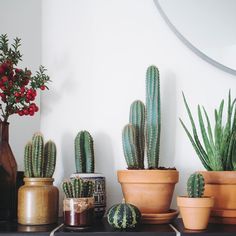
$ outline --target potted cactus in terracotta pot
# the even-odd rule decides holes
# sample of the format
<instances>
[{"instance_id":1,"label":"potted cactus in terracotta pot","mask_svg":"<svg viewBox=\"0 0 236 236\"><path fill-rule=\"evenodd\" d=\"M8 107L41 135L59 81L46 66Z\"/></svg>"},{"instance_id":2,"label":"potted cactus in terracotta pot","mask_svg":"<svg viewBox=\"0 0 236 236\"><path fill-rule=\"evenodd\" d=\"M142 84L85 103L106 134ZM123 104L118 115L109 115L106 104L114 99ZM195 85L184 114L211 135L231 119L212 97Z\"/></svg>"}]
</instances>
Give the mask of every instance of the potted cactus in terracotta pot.
<instances>
[{"instance_id":1,"label":"potted cactus in terracotta pot","mask_svg":"<svg viewBox=\"0 0 236 236\"><path fill-rule=\"evenodd\" d=\"M65 195L65 199L63 201L63 207L64 223L66 226L79 227L86 227L92 225L94 217L94 196L93 198L94 190L94 184L93 182L88 180L84 181L83 179L77 178L73 178L73 179L69 181L65 181L62 183L62 187Z\"/></svg>"},{"instance_id":2,"label":"potted cactus in terracotta pot","mask_svg":"<svg viewBox=\"0 0 236 236\"><path fill-rule=\"evenodd\" d=\"M44 141L43 137L41 133L36 133L33 137L31 142L27 143L25 147L24 156L24 164L25 172L24 185L19 189L18 194L18 223L28 225L40 225L56 223L58 219L58 201L59 193L57 187L53 186L54 179L52 177L55 169L56 161L56 144L52 141L48 141L44 146Z\"/></svg>"},{"instance_id":3,"label":"potted cactus in terracotta pot","mask_svg":"<svg viewBox=\"0 0 236 236\"><path fill-rule=\"evenodd\" d=\"M211 125L209 117L204 107L202 108L198 105L198 118L202 139L202 143L199 137L193 117L185 97L183 94L185 106L192 126L192 135L180 118L180 121L197 154L206 170L201 172L205 179L205 195L214 196L215 204L211 214L211 222L232 224L236 224L236 201L234 200L236 195L236 127L236 100L232 100L230 90L228 96L227 112L226 117L223 116L224 106L224 100L221 101L219 108L214 110L215 118L215 123L214 127Z\"/></svg>"},{"instance_id":4,"label":"potted cactus in terracotta pot","mask_svg":"<svg viewBox=\"0 0 236 236\"><path fill-rule=\"evenodd\" d=\"M105 176L99 173L94 173L95 171L95 166L94 145L94 141L92 136L89 132L85 130L86 131L80 131L77 135L75 139L74 145L75 147L75 159L76 173L71 175L71 178L77 178L77 177L81 178L85 180L89 180L93 182L95 187L94 186L95 211L95 215L97 218L101 218L104 216L106 209L106 191Z\"/></svg>"},{"instance_id":5,"label":"potted cactus in terracotta pot","mask_svg":"<svg viewBox=\"0 0 236 236\"><path fill-rule=\"evenodd\" d=\"M187 182L187 190L188 196L178 196L177 199L177 204L180 209L180 213L183 219L183 222L186 229L195 230L202 230L207 228L211 210L214 204L214 198L212 197L203 197L205 184L203 175L199 173L193 173L189 178Z\"/></svg>"},{"instance_id":6,"label":"potted cactus in terracotta pot","mask_svg":"<svg viewBox=\"0 0 236 236\"><path fill-rule=\"evenodd\" d=\"M138 207L143 215L143 219L150 214L168 213L170 209L170 206L174 189L179 177L178 172L175 168L169 168L159 167L160 142L161 130L161 112L159 70L155 66L151 66L147 69L146 78L146 108L143 102L138 100L133 102L130 108L129 123L124 128L122 134L123 149L126 162L128 166L128 170L117 170L118 180L121 185L123 194L126 202L134 205ZM146 147L148 168L145 169L144 165L145 145Z\"/></svg>"}]
</instances>

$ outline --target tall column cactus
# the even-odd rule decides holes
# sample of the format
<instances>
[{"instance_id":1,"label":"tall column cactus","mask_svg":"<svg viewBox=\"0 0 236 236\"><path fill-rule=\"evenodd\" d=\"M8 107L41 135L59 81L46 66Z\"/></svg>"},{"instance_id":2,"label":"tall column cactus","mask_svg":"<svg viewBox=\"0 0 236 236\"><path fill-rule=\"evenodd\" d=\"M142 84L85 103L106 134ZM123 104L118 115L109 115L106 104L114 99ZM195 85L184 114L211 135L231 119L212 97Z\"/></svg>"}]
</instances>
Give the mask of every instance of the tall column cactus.
<instances>
[{"instance_id":1,"label":"tall column cactus","mask_svg":"<svg viewBox=\"0 0 236 236\"><path fill-rule=\"evenodd\" d=\"M123 148L124 154L126 160L127 166L128 164L128 169L138 169L140 161L138 159L138 154L136 140L136 131L132 124L128 124L123 128L122 137Z\"/></svg>"},{"instance_id":2,"label":"tall column cactus","mask_svg":"<svg viewBox=\"0 0 236 236\"><path fill-rule=\"evenodd\" d=\"M46 177L51 178L54 172L56 163L56 146L54 142L53 141L49 141L44 145L44 141L43 137L41 133L35 133L32 139L32 142L28 142L25 147L24 152L24 161L25 173L25 177L39 177L37 178Z\"/></svg>"},{"instance_id":3,"label":"tall column cactus","mask_svg":"<svg viewBox=\"0 0 236 236\"><path fill-rule=\"evenodd\" d=\"M145 106L143 102L139 100L132 102L130 109L130 114L129 119L130 125L131 123L135 130L135 132L136 144L138 164L139 168L143 169L144 167L144 161L145 141L145 131L144 133L145 125Z\"/></svg>"},{"instance_id":4,"label":"tall column cactus","mask_svg":"<svg viewBox=\"0 0 236 236\"><path fill-rule=\"evenodd\" d=\"M94 173L94 150L93 139L91 135L88 131L80 131L77 135L75 139L75 156L76 172L79 173Z\"/></svg>"},{"instance_id":5,"label":"tall column cactus","mask_svg":"<svg viewBox=\"0 0 236 236\"><path fill-rule=\"evenodd\" d=\"M202 197L204 193L204 189L205 183L203 175L199 173L193 173L189 178L187 182L187 187L188 197L193 198L198 198Z\"/></svg>"},{"instance_id":6,"label":"tall column cactus","mask_svg":"<svg viewBox=\"0 0 236 236\"><path fill-rule=\"evenodd\" d=\"M161 122L161 118L160 95L160 87L159 72L156 66L151 66L147 68L146 79L146 139L147 153L148 165L149 169L153 169L158 168L159 163L160 143Z\"/></svg>"}]
</instances>

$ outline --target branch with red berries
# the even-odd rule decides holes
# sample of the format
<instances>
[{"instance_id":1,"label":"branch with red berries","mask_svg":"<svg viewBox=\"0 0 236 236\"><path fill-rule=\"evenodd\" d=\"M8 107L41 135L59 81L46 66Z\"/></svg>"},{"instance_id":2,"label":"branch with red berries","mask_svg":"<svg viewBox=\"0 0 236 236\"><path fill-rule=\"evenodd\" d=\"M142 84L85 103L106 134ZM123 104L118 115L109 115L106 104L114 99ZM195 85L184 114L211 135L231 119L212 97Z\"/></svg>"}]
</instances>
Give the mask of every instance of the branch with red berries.
<instances>
[{"instance_id":1,"label":"branch with red berries","mask_svg":"<svg viewBox=\"0 0 236 236\"><path fill-rule=\"evenodd\" d=\"M34 76L28 68L22 69L17 67L18 62L22 60L22 55L19 50L21 40L18 38L14 39L13 44L9 45L9 41L7 35L0 35L0 98L1 102L0 107L0 116L1 114L0 122L7 122L10 115L17 114L20 116L28 115L33 116L39 109L34 101L37 95L37 90L43 90L48 89L47 84L50 80L49 76L45 74L46 69L41 65L38 70Z\"/></svg>"}]
</instances>

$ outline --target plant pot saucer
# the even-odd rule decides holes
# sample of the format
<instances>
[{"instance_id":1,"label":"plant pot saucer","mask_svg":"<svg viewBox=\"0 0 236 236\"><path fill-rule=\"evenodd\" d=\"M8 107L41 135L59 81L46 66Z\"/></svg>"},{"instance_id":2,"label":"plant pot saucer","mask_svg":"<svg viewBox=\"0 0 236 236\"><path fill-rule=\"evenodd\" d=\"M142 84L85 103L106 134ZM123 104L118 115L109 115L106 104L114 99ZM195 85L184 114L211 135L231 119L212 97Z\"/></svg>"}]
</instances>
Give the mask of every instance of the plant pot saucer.
<instances>
[{"instance_id":1,"label":"plant pot saucer","mask_svg":"<svg viewBox=\"0 0 236 236\"><path fill-rule=\"evenodd\" d=\"M211 216L209 220L210 223L219 224L228 224L235 225L236 223L236 217L223 217Z\"/></svg>"},{"instance_id":2,"label":"plant pot saucer","mask_svg":"<svg viewBox=\"0 0 236 236\"><path fill-rule=\"evenodd\" d=\"M167 224L171 222L178 216L179 212L179 211L174 209L170 209L169 211L165 213L147 214L143 213L142 216L142 223L147 224Z\"/></svg>"}]
</instances>

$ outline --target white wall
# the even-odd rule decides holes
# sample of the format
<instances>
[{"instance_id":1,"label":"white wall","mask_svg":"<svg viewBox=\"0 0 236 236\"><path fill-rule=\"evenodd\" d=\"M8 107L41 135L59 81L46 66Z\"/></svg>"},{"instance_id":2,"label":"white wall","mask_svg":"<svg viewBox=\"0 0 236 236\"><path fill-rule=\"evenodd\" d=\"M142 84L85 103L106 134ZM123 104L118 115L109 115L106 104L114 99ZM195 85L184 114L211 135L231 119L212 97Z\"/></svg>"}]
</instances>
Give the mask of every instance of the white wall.
<instances>
[{"instance_id":1,"label":"white wall","mask_svg":"<svg viewBox=\"0 0 236 236\"><path fill-rule=\"evenodd\" d=\"M180 172L180 181L176 188L176 194L181 194L185 192L186 177L192 172L203 168L177 119L181 117L184 121L188 120L182 100L181 91L185 92L188 101L195 110L198 103L205 105L206 109L210 111L219 104L221 98L226 98L229 88L235 98L236 92L236 78L212 66L198 57L179 41L165 23L158 12L152 0L102 0L98 1L86 0L44 0L42 11L42 61L48 68L53 81L53 85L48 94L42 96L41 128L47 138L51 138L56 141L58 148L58 159L55 176L57 185L65 178L75 171L73 142L78 130L86 129L90 131L95 138L96 171L104 173L107 179L107 186L108 206L121 200L122 196L120 186L117 182L116 170L126 168L121 143L121 130L128 121L129 106L134 99L145 99L145 74L147 66L154 64L160 68L161 81L162 113L161 156L160 164L169 167L175 166ZM175 207L175 199L172 206Z\"/></svg>"},{"instance_id":2,"label":"white wall","mask_svg":"<svg viewBox=\"0 0 236 236\"><path fill-rule=\"evenodd\" d=\"M41 2L37 0L26 0L22 1L14 0L0 0L0 34L8 34L11 43L15 37L21 38L21 51L23 55L23 60L19 65L20 68L24 68L26 67L30 69L34 72L37 70L41 62ZM11 116L9 120L10 124L10 144L18 165L18 170L23 170L23 154L24 146L27 141L31 139L33 133L39 130L40 124L39 113L33 117L20 117L16 115ZM39 103L39 97L36 102Z\"/></svg>"}]
</instances>

